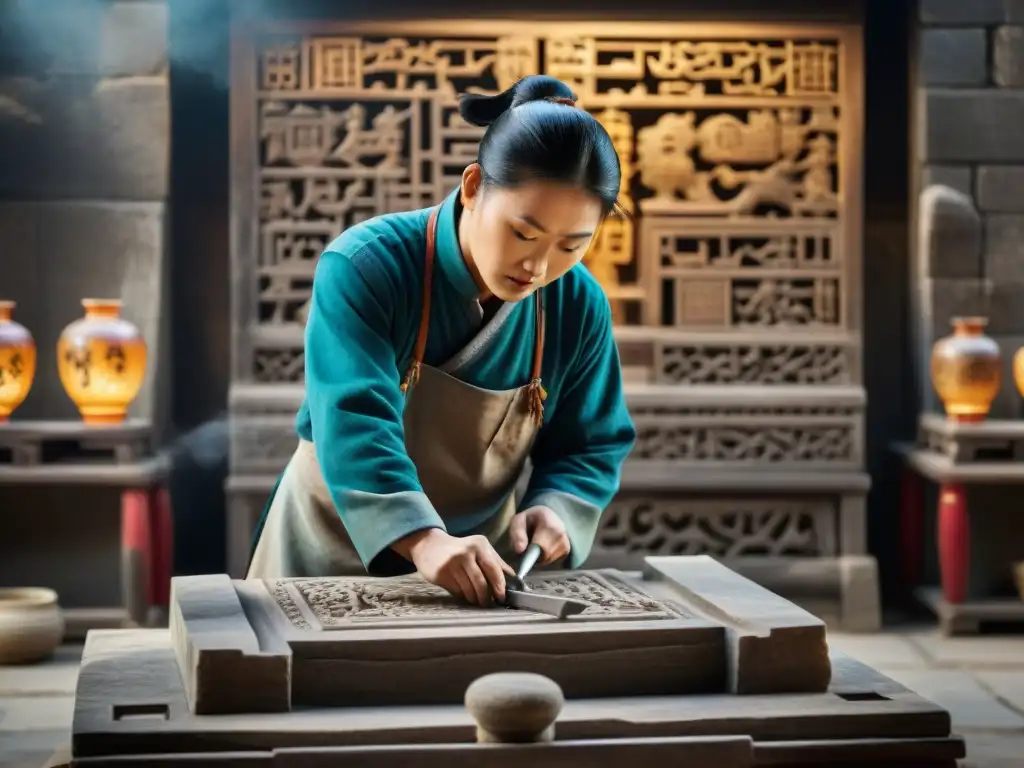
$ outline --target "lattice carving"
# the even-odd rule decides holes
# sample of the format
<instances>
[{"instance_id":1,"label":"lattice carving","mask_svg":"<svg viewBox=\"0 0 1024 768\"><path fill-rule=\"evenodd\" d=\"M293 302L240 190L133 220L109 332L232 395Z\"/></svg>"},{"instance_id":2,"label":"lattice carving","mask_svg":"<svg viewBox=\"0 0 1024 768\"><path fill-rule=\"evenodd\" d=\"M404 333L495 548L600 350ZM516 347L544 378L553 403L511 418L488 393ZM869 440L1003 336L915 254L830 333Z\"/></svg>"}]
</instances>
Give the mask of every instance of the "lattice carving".
<instances>
[{"instance_id":1,"label":"lattice carving","mask_svg":"<svg viewBox=\"0 0 1024 768\"><path fill-rule=\"evenodd\" d=\"M719 557L766 556L829 556L835 554L835 520L837 511L833 502L826 500L784 500L760 499L740 500L678 499L651 497L625 497L614 500L605 513L595 541L595 550L636 553L647 555L691 555L706 554Z\"/></svg>"},{"instance_id":2,"label":"lattice carving","mask_svg":"<svg viewBox=\"0 0 1024 768\"><path fill-rule=\"evenodd\" d=\"M619 200L632 217L607 220L584 261L611 298L616 323L652 326L780 330L796 325L811 331L849 329L846 276L856 274L860 254L846 252L845 199L859 190L841 183L840 160L848 133L842 63L847 42L842 32L812 40L768 27L759 39L737 40L722 26L720 38L672 24L631 26L628 36L619 36L609 27L574 26L571 35L558 23L517 24L446 21L435 24L369 23L347 24L345 35L267 36L256 50L257 179L260 200L253 263L244 270L257 298L241 325L256 341L242 346L251 379L266 383L301 381L301 312L309 298L316 261L326 244L344 229L378 214L430 205L456 186L464 166L475 159L481 132L458 118L456 95L467 91L496 93L526 75L544 71L572 84L581 106L595 114L612 136L624 171ZM814 369L830 351L812 340L806 355L794 353L783 375L810 380L844 376Z\"/></svg>"},{"instance_id":3,"label":"lattice carving","mask_svg":"<svg viewBox=\"0 0 1024 768\"><path fill-rule=\"evenodd\" d=\"M298 439L295 432L295 416L263 417L246 415L233 417L230 422L230 451L232 471L242 474L251 473L270 472L276 474L283 470L296 449Z\"/></svg>"},{"instance_id":4,"label":"lattice carving","mask_svg":"<svg viewBox=\"0 0 1024 768\"><path fill-rule=\"evenodd\" d=\"M655 378L660 383L683 384L761 384L778 385L793 384L836 385L853 383L850 364L851 350L841 345L785 344L774 345L732 344L722 343L721 345L665 344L660 346Z\"/></svg>"},{"instance_id":5,"label":"lattice carving","mask_svg":"<svg viewBox=\"0 0 1024 768\"><path fill-rule=\"evenodd\" d=\"M654 422L637 417L637 441L630 459L775 463L794 462L818 462L823 463L850 462L856 459L856 424L770 426L753 424L749 425L699 426L660 419Z\"/></svg>"},{"instance_id":6,"label":"lattice carving","mask_svg":"<svg viewBox=\"0 0 1024 768\"><path fill-rule=\"evenodd\" d=\"M298 607L297 599L306 605L322 629L329 630L348 626L434 622L469 622L495 619L494 608L478 608L458 601L445 591L414 575L388 578L364 577L339 577L328 579L300 579L270 582L269 589L288 618L297 628L306 629L312 626ZM679 606L660 603L611 574L575 571L570 573L537 574L529 579L530 587L537 593L569 597L586 602L590 605L576 620L669 619L688 615ZM500 618L507 621L531 620L537 617L527 611L510 610Z\"/></svg>"}]
</instances>

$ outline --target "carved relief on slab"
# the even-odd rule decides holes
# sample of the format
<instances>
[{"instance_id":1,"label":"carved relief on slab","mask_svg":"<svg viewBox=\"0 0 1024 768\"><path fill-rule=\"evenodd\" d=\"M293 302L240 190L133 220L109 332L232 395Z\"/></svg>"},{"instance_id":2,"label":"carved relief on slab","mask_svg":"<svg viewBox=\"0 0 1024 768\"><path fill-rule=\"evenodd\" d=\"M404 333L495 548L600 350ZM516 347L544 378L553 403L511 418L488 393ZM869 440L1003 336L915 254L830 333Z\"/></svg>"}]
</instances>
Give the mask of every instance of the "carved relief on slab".
<instances>
[{"instance_id":1,"label":"carved relief on slab","mask_svg":"<svg viewBox=\"0 0 1024 768\"><path fill-rule=\"evenodd\" d=\"M826 500L748 499L684 499L624 495L615 499L605 512L594 545L595 550L636 553L643 555L694 555L705 554L717 557L767 556L830 556L836 553L835 522L837 510L833 502Z\"/></svg>"},{"instance_id":2,"label":"carved relief on slab","mask_svg":"<svg viewBox=\"0 0 1024 768\"><path fill-rule=\"evenodd\" d=\"M676 327L804 326L809 328L845 326L845 262L860 256L843 252L844 214L839 162L845 135L845 97L839 76L844 44L841 33L817 40L790 39L767 32L762 39L716 39L701 39L668 23L638 38L580 34L567 37L555 23L537 22L536 31L489 21L486 35L451 21L411 34L399 23L359 24L359 34L266 37L258 44L256 82L258 221L257 253L241 255L253 261L244 271L257 297L250 316L241 319L244 334L253 329L254 343L243 347L253 378L261 384L302 381L301 327L318 255L339 232L375 215L432 205L458 184L464 166L475 160L482 130L465 124L456 112L459 92L495 93L538 71L563 79L576 89L580 106L595 115L612 136L623 172L619 200L627 216L608 219L583 261L607 291L616 323ZM828 255L815 250L800 222L817 222L819 244L827 241ZM759 236L738 242L751 223L770 225ZM688 267L683 263L705 252L712 265ZM731 266L713 254L718 246L739 259ZM690 233L711 228L721 239Z\"/></svg>"},{"instance_id":3,"label":"carved relief on slab","mask_svg":"<svg viewBox=\"0 0 1024 768\"><path fill-rule=\"evenodd\" d=\"M327 579L299 579L269 582L268 586L286 616L296 628L307 629L311 625L296 603L301 601L323 630L360 626L404 625L423 623L490 623L545 619L549 617L521 610L494 608L479 608L461 603L443 590L414 575L391 578L359 577L338 577ZM612 575L589 572L542 573L529 579L530 587L537 593L568 597L588 602L591 607L572 620L676 619L686 615L680 608L660 603Z\"/></svg>"}]
</instances>

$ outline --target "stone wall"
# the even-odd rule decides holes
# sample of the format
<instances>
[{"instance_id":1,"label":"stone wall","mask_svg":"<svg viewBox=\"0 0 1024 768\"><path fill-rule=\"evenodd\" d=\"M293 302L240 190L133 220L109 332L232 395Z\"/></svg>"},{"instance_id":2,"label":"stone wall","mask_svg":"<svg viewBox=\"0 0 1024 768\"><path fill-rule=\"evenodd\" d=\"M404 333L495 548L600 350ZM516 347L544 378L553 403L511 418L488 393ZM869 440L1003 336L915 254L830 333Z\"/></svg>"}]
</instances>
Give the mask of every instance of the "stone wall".
<instances>
[{"instance_id":1,"label":"stone wall","mask_svg":"<svg viewBox=\"0 0 1024 768\"><path fill-rule=\"evenodd\" d=\"M0 291L0 297L18 301L16 318L32 331L39 347L39 368L34 389L17 415L23 418L75 418L76 412L59 383L54 348L62 327L82 314L81 297L122 298L125 317L139 325L150 346L149 373L132 415L153 418L158 426L167 425L170 378L167 374L169 339L167 258L170 122L167 31L168 13L164 0L50 0L44 3L22 1L3 4L0 37Z\"/></svg>"},{"instance_id":2,"label":"stone wall","mask_svg":"<svg viewBox=\"0 0 1024 768\"><path fill-rule=\"evenodd\" d=\"M915 270L916 338L918 353L918 383L924 411L939 408L928 374L927 360L933 341L949 332L949 318L957 314L980 314L989 317L988 333L1002 346L1006 363L1003 389L991 412L994 417L1015 418L1022 415L1021 402L1009 370L1011 357L1024 342L1024 0L921 0L914 145L918 198Z\"/></svg>"}]
</instances>

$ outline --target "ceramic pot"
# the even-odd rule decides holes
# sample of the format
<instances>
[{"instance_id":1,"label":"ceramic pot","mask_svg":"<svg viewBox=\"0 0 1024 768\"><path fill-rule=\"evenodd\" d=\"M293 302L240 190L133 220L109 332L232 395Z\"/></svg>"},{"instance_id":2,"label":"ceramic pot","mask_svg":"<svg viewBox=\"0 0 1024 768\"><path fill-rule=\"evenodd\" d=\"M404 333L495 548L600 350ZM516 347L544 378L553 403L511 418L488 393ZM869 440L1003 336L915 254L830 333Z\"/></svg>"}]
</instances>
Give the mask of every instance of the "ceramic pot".
<instances>
[{"instance_id":1,"label":"ceramic pot","mask_svg":"<svg viewBox=\"0 0 1024 768\"><path fill-rule=\"evenodd\" d=\"M998 344L983 333L988 319L977 317L959 317L952 320L953 334L935 342L931 359L931 374L933 385L950 418L960 421L978 421L984 419L1000 389L1002 376L1002 355Z\"/></svg>"},{"instance_id":2,"label":"ceramic pot","mask_svg":"<svg viewBox=\"0 0 1024 768\"><path fill-rule=\"evenodd\" d=\"M58 596L53 590L42 588L0 588L0 664L25 664L35 662L50 656L60 644L64 636L65 624L58 603Z\"/></svg>"},{"instance_id":3,"label":"ceramic pot","mask_svg":"<svg viewBox=\"0 0 1024 768\"><path fill-rule=\"evenodd\" d=\"M23 326L13 320L13 312L17 304L12 301L0 300L0 422L6 422L13 411L25 400L32 386L36 370L37 356L36 344L30 332Z\"/></svg>"},{"instance_id":4,"label":"ceramic pot","mask_svg":"<svg viewBox=\"0 0 1024 768\"><path fill-rule=\"evenodd\" d=\"M58 371L63 387L80 412L84 422L92 424L115 424L125 421L128 408L138 394L146 374L147 356L146 343L137 327L120 316L122 302L114 300L83 299L84 317L71 323L63 331L57 345Z\"/></svg>"}]
</instances>

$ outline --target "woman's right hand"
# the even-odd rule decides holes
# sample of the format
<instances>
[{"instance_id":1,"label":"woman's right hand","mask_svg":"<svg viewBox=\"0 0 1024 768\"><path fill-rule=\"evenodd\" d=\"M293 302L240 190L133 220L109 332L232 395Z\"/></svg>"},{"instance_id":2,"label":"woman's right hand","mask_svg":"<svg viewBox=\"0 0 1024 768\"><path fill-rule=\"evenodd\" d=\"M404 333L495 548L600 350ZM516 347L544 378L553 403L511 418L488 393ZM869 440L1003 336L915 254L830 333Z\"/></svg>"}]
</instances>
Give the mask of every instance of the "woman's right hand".
<instances>
[{"instance_id":1,"label":"woman's right hand","mask_svg":"<svg viewBox=\"0 0 1024 768\"><path fill-rule=\"evenodd\" d=\"M473 604L481 606L490 606L493 600L503 601L505 597L505 573L514 574L514 570L500 557L486 537L478 535L463 537L454 537L437 527L424 532L408 549L410 559L424 579Z\"/></svg>"}]
</instances>

